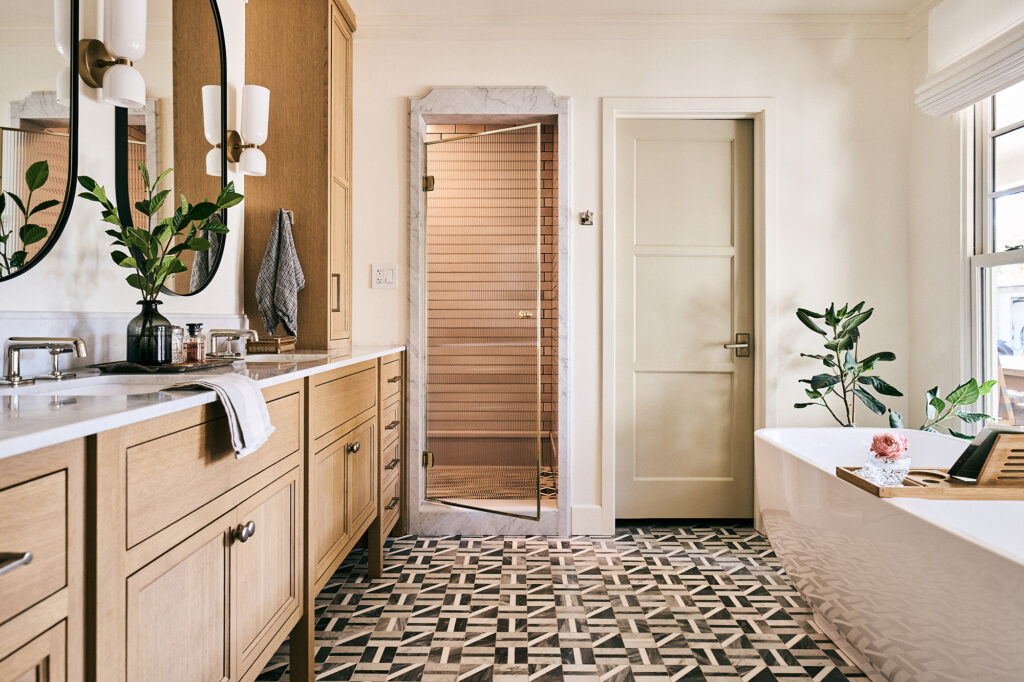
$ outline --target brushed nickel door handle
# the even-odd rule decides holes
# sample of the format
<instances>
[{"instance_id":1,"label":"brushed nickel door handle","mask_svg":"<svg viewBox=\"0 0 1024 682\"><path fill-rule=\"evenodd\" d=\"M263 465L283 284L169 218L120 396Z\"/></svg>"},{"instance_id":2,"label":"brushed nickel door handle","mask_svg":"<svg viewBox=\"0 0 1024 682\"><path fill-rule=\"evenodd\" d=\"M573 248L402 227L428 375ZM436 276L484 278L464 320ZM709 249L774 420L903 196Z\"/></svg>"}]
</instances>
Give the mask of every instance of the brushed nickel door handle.
<instances>
[{"instance_id":1,"label":"brushed nickel door handle","mask_svg":"<svg viewBox=\"0 0 1024 682\"><path fill-rule=\"evenodd\" d=\"M383 467L387 470L391 470L397 467L400 463L400 458L396 457Z\"/></svg>"},{"instance_id":2,"label":"brushed nickel door handle","mask_svg":"<svg viewBox=\"0 0 1024 682\"><path fill-rule=\"evenodd\" d=\"M346 445L346 451L352 453L356 453L360 451L361 446L360 442L356 442Z\"/></svg>"},{"instance_id":3,"label":"brushed nickel door handle","mask_svg":"<svg viewBox=\"0 0 1024 682\"><path fill-rule=\"evenodd\" d=\"M0 553L0 577L15 570L16 568L30 564L34 555L30 552L22 553Z\"/></svg>"},{"instance_id":4,"label":"brushed nickel door handle","mask_svg":"<svg viewBox=\"0 0 1024 682\"><path fill-rule=\"evenodd\" d=\"M735 350L735 357L750 357L751 341L751 335L748 333L737 333L735 336L735 342L723 344L723 349Z\"/></svg>"},{"instance_id":5,"label":"brushed nickel door handle","mask_svg":"<svg viewBox=\"0 0 1024 682\"><path fill-rule=\"evenodd\" d=\"M251 521L246 524L241 524L234 529L233 534L234 538L243 543L247 542L254 534L256 529L255 522Z\"/></svg>"},{"instance_id":6,"label":"brushed nickel door handle","mask_svg":"<svg viewBox=\"0 0 1024 682\"><path fill-rule=\"evenodd\" d=\"M388 511L392 510L400 501L400 497L393 497L389 504L385 506L385 510Z\"/></svg>"},{"instance_id":7,"label":"brushed nickel door handle","mask_svg":"<svg viewBox=\"0 0 1024 682\"><path fill-rule=\"evenodd\" d=\"M399 426L400 422L399 420L396 420L389 423L389 424L385 426L385 430L392 430Z\"/></svg>"}]
</instances>

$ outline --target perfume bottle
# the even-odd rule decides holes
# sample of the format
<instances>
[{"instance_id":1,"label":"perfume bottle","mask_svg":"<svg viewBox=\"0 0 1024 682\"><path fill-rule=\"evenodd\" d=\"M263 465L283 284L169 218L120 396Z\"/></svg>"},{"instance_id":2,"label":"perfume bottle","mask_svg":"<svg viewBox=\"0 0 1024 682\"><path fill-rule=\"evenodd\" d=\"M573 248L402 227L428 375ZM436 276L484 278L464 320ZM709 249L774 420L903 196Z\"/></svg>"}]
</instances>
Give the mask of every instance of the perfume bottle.
<instances>
[{"instance_id":1,"label":"perfume bottle","mask_svg":"<svg viewBox=\"0 0 1024 682\"><path fill-rule=\"evenodd\" d=\"M171 364L182 364L184 361L184 328L177 326L173 326L171 334Z\"/></svg>"},{"instance_id":2,"label":"perfume bottle","mask_svg":"<svg viewBox=\"0 0 1024 682\"><path fill-rule=\"evenodd\" d=\"M206 357L206 338L202 331L202 323L187 323L188 335L184 341L183 348L184 362L189 364L194 363L201 363L205 362Z\"/></svg>"}]
</instances>

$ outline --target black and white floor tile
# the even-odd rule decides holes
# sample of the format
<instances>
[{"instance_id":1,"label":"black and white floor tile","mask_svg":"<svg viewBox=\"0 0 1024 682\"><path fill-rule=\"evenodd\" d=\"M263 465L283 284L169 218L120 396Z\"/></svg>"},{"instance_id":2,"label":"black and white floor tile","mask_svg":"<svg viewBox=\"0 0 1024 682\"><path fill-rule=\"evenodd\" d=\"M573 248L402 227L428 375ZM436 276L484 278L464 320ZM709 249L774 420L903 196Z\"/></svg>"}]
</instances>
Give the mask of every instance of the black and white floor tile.
<instances>
[{"instance_id":1,"label":"black and white floor tile","mask_svg":"<svg viewBox=\"0 0 1024 682\"><path fill-rule=\"evenodd\" d=\"M656 680L765 682L770 680L830 682L867 679L814 624L809 610L784 573L767 540L745 525L657 525L619 528L612 537L399 537L388 543L384 578L372 580L366 576L366 553L358 551L349 556L317 599L317 680L417 680L472 682L628 681ZM286 646L281 649L257 680L288 680Z\"/></svg>"}]
</instances>

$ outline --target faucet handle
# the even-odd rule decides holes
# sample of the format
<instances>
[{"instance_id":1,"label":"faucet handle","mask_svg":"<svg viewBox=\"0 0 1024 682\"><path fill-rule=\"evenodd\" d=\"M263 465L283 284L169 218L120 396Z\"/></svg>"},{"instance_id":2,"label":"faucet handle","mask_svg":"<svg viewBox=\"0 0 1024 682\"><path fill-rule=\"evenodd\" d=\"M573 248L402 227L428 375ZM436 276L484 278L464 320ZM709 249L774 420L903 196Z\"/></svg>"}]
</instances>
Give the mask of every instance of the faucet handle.
<instances>
[{"instance_id":1,"label":"faucet handle","mask_svg":"<svg viewBox=\"0 0 1024 682\"><path fill-rule=\"evenodd\" d=\"M257 331L250 329L211 329L209 335L211 350L206 357L221 358L241 358L245 354L232 352L229 348L222 352L218 352L217 345L218 339L232 340L246 338L250 338L254 341L258 341L259 337Z\"/></svg>"}]
</instances>

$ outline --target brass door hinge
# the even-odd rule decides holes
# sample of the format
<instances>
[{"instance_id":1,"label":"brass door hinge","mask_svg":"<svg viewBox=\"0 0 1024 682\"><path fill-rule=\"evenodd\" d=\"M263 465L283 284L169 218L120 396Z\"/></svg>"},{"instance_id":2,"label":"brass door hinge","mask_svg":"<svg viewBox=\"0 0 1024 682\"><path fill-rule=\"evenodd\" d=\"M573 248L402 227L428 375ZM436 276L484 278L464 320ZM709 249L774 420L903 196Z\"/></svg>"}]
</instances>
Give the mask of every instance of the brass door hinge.
<instances>
[{"instance_id":1,"label":"brass door hinge","mask_svg":"<svg viewBox=\"0 0 1024 682\"><path fill-rule=\"evenodd\" d=\"M430 175L424 175L423 180L422 187L424 192L429 192L434 191L435 184L435 180L434 176Z\"/></svg>"},{"instance_id":2,"label":"brass door hinge","mask_svg":"<svg viewBox=\"0 0 1024 682\"><path fill-rule=\"evenodd\" d=\"M424 468L432 468L434 465L434 457L433 452L427 451L422 452L422 460Z\"/></svg>"}]
</instances>

